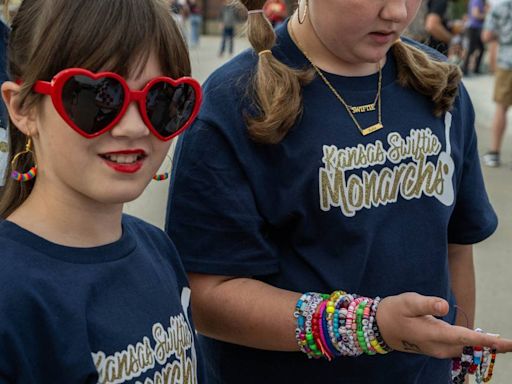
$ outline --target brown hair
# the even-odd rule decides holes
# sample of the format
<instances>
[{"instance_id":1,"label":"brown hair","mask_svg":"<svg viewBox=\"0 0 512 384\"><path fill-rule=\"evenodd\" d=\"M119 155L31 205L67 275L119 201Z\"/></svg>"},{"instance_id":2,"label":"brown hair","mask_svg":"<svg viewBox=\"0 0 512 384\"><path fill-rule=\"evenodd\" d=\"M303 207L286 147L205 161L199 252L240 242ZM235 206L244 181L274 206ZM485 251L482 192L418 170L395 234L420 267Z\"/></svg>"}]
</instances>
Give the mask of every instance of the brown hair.
<instances>
[{"instance_id":1,"label":"brown hair","mask_svg":"<svg viewBox=\"0 0 512 384\"><path fill-rule=\"evenodd\" d=\"M302 112L302 86L308 83L314 76L314 71L299 71L288 67L269 54L264 54L260 56L254 79L254 101L259 111L259 116L246 118L250 137L257 142L275 144L282 140L294 125ZM455 65L435 60L419 49L400 41L393 45L392 52L396 59L398 70L398 82L401 86L409 87L430 98L434 103L433 112L435 116L440 116L452 107L462 75L460 69ZM261 14L253 14L248 19L248 39L256 52L271 49L275 43L275 34L266 18ZM249 10L261 9L266 1L263 0L237 0Z\"/></svg>"},{"instance_id":2,"label":"brown hair","mask_svg":"<svg viewBox=\"0 0 512 384\"><path fill-rule=\"evenodd\" d=\"M250 136L253 140L263 143L277 143L281 141L302 113L302 87L313 79L313 72L293 69L282 63L270 54L262 54L259 59L256 72L253 79L254 101L259 111L259 116L250 116L246 117ZM256 52L260 52L271 49L275 45L276 36L270 23L262 13L249 16L247 28L248 39ZM266 0L239 0L249 10L261 10Z\"/></svg>"},{"instance_id":3,"label":"brown hair","mask_svg":"<svg viewBox=\"0 0 512 384\"><path fill-rule=\"evenodd\" d=\"M8 67L12 79L23 79L20 95L20 106L30 108L38 105L44 96L34 94L31 90L36 80L49 80L61 70L72 67L80 67L95 71L102 70L115 72L125 77L142 72L151 52L155 52L164 75L175 78L190 75L190 63L187 49L180 32L172 19L166 0L23 0L12 22L8 48ZM0 218L6 218L25 200L32 190L34 181L19 183L9 178L0 193ZM9 162L17 152L23 151L27 138L10 121L10 148ZM32 165L18 163L18 168L28 169ZM12 171L9 166L7 175ZM9 0L3 6L8 7ZM25 161L30 162L29 155Z\"/></svg>"}]
</instances>

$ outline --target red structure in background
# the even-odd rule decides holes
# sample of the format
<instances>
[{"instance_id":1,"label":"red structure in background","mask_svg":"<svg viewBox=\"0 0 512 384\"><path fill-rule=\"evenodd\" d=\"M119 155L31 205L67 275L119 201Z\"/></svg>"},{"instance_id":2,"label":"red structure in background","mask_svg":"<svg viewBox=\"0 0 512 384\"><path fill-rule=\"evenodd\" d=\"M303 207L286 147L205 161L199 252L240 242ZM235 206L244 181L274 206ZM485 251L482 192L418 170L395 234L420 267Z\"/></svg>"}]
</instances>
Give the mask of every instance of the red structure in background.
<instances>
[{"instance_id":1,"label":"red structure in background","mask_svg":"<svg viewBox=\"0 0 512 384\"><path fill-rule=\"evenodd\" d=\"M202 3L203 16L206 21L214 21L218 19L220 10L222 6L222 0L199 0L199 3ZM292 13L296 7L298 1L284 0L283 1L286 5L288 15Z\"/></svg>"}]
</instances>

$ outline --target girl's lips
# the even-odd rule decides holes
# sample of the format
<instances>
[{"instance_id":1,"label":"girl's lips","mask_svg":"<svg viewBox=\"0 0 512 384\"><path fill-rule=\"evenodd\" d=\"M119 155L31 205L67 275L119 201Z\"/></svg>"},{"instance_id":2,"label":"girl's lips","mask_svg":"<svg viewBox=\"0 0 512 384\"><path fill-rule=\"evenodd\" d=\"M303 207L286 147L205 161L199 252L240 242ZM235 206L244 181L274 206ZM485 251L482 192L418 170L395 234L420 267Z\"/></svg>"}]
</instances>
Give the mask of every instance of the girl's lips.
<instances>
[{"instance_id":1,"label":"girl's lips","mask_svg":"<svg viewBox=\"0 0 512 384\"><path fill-rule=\"evenodd\" d=\"M138 171L142 168L144 160L147 156L145 151L141 149L129 149L117 151L107 152L99 155L105 163L108 166L116 171L116 172L132 174Z\"/></svg>"},{"instance_id":2,"label":"girl's lips","mask_svg":"<svg viewBox=\"0 0 512 384\"><path fill-rule=\"evenodd\" d=\"M133 163L119 163L111 161L104 159L106 165L118 172L123 173L131 174L135 173L141 169L143 165L143 160L139 160Z\"/></svg>"},{"instance_id":3,"label":"girl's lips","mask_svg":"<svg viewBox=\"0 0 512 384\"><path fill-rule=\"evenodd\" d=\"M371 32L369 35L374 41L380 44L385 44L391 42L395 39L395 33L391 32Z\"/></svg>"}]
</instances>

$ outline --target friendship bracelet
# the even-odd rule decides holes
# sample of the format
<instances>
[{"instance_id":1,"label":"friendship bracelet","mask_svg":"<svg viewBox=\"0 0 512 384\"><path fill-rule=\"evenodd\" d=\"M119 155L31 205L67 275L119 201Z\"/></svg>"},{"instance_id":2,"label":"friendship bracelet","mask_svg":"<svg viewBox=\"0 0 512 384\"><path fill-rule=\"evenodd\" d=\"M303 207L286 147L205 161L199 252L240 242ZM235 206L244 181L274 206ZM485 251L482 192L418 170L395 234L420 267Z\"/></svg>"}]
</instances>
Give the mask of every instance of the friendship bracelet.
<instances>
[{"instance_id":1,"label":"friendship bracelet","mask_svg":"<svg viewBox=\"0 0 512 384\"><path fill-rule=\"evenodd\" d=\"M490 349L489 347L473 346L464 346L461 357L452 359L452 384L464 384L467 374L475 374L475 382L478 384L489 382L492 378L494 366L496 358L496 349Z\"/></svg>"},{"instance_id":2,"label":"friendship bracelet","mask_svg":"<svg viewBox=\"0 0 512 384\"><path fill-rule=\"evenodd\" d=\"M491 352L490 348L484 346L483 351L482 362L479 369L476 374L475 376L475 380L477 384L480 384L484 382L484 377L486 377L489 365L490 365L490 360Z\"/></svg>"},{"instance_id":3,"label":"friendship bracelet","mask_svg":"<svg viewBox=\"0 0 512 384\"><path fill-rule=\"evenodd\" d=\"M353 296L348 294L338 299L335 305L335 312L333 318L336 322L333 326L335 330L336 338L336 345L338 349L345 356L351 356L352 354L350 349L348 346L349 341L345 326L346 322L346 316L348 312L348 307L350 303L354 298Z\"/></svg>"},{"instance_id":4,"label":"friendship bracelet","mask_svg":"<svg viewBox=\"0 0 512 384\"><path fill-rule=\"evenodd\" d=\"M358 356L364 353L370 355L387 353L391 350L380 336L376 319L376 313L380 298L371 298L348 294L343 291L335 291L329 295L312 292L304 293L297 302L294 313L296 320L295 336L300 350L310 358L318 358L323 357L330 361L335 357L342 356Z\"/></svg>"},{"instance_id":5,"label":"friendship bracelet","mask_svg":"<svg viewBox=\"0 0 512 384\"><path fill-rule=\"evenodd\" d=\"M496 349L492 349L488 347L476 346L465 346L460 357L452 359L452 384L461 384L465 383L466 374L474 374L476 384L488 383L492 378L494 366L496 358ZM475 332L483 332L481 328L476 328ZM489 335L500 336L492 334L487 333Z\"/></svg>"},{"instance_id":6,"label":"friendship bracelet","mask_svg":"<svg viewBox=\"0 0 512 384\"><path fill-rule=\"evenodd\" d=\"M483 378L483 382L485 383L489 382L492 378L496 357L497 352L496 349L492 349L491 354L491 359L488 370L487 375Z\"/></svg>"},{"instance_id":7,"label":"friendship bracelet","mask_svg":"<svg viewBox=\"0 0 512 384\"><path fill-rule=\"evenodd\" d=\"M374 315L375 319L373 325L373 330L375 337L376 341L380 347L384 352L381 354L385 354L390 352L394 350L393 349L387 345L387 344L382 337L377 323L376 316L377 311L379 303L380 303L381 299L380 297L377 297L374 302L372 310L376 314Z\"/></svg>"},{"instance_id":8,"label":"friendship bracelet","mask_svg":"<svg viewBox=\"0 0 512 384\"><path fill-rule=\"evenodd\" d=\"M300 350L310 358L318 357L317 354L318 349L313 339L312 330L312 317L318 303L324 299L320 293L309 292L302 295L296 305L294 316L297 320L296 337Z\"/></svg>"}]
</instances>

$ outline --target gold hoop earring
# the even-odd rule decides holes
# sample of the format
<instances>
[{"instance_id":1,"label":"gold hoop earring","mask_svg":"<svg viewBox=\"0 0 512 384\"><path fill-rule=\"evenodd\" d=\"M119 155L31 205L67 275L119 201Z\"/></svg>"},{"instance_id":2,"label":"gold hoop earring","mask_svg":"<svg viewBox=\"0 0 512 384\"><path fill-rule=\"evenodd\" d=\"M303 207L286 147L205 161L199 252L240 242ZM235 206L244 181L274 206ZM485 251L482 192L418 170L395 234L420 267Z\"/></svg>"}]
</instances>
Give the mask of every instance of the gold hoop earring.
<instances>
[{"instance_id":1,"label":"gold hoop earring","mask_svg":"<svg viewBox=\"0 0 512 384\"><path fill-rule=\"evenodd\" d=\"M35 158L34 154L32 150L32 142L30 137L29 137L25 146L25 150L20 152L14 156L11 162L11 170L12 168L11 178L19 182L24 182L29 181L35 178L37 174L37 165L32 166L28 172L20 172L15 169L17 161L20 157L25 155L29 155L33 158L35 164Z\"/></svg>"},{"instance_id":2,"label":"gold hoop earring","mask_svg":"<svg viewBox=\"0 0 512 384\"><path fill-rule=\"evenodd\" d=\"M301 1L299 0L298 3L297 13L298 19L299 24L303 24L307 16L308 8L308 0L305 0L305 8L301 19L300 12L300 5Z\"/></svg>"}]
</instances>

